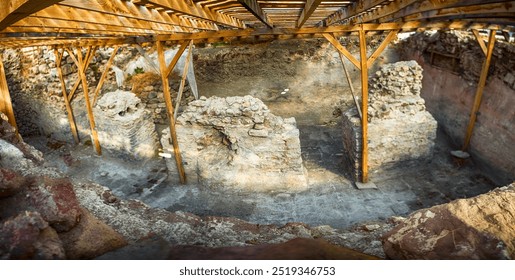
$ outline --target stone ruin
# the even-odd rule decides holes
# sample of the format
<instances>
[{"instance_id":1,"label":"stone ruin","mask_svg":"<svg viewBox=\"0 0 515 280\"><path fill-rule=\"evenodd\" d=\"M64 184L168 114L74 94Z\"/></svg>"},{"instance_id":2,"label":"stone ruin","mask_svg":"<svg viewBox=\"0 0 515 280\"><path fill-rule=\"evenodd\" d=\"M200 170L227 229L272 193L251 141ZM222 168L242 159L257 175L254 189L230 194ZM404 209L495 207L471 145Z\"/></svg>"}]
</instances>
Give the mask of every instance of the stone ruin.
<instances>
[{"instance_id":1,"label":"stone ruin","mask_svg":"<svg viewBox=\"0 0 515 280\"><path fill-rule=\"evenodd\" d=\"M138 159L143 159L155 156L158 149L158 140L153 120L149 111L145 109L145 105L134 93L125 91L118 90L116 91L107 93L101 98L98 101L94 108L94 113L100 142L102 147L118 154L134 157Z\"/></svg>"},{"instance_id":2,"label":"stone ruin","mask_svg":"<svg viewBox=\"0 0 515 280\"><path fill-rule=\"evenodd\" d=\"M189 103L177 120L177 135L188 182L211 186L216 186L255 191L271 191L275 190L290 191L301 191L307 188L306 170L302 163L299 133L294 118L283 118L273 115L261 100L249 96L224 98L214 97L208 98L202 97L198 100ZM173 148L170 143L169 129L165 129L161 141L164 150L173 154ZM173 156L167 160L167 165L172 178L179 178Z\"/></svg>"},{"instance_id":3,"label":"stone ruin","mask_svg":"<svg viewBox=\"0 0 515 280\"><path fill-rule=\"evenodd\" d=\"M436 137L437 123L431 114L425 109L425 101L420 96L422 85L422 68L414 61L403 61L395 63L383 65L370 82L370 87L368 125L368 142L369 156L368 165L370 171L386 168L393 164L410 160L418 160L431 159L433 152ZM361 122L356 109L352 108L343 113L343 139L344 149L347 154L346 168L356 182L361 180L361 171L362 135Z\"/></svg>"}]
</instances>

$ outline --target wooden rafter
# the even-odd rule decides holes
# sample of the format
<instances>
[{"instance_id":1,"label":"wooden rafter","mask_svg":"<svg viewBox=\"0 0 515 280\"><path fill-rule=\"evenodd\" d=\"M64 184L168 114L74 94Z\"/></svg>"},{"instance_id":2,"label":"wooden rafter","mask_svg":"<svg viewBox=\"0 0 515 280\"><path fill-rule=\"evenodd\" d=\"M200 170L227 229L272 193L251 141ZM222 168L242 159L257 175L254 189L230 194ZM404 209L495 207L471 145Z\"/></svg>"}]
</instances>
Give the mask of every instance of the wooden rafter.
<instances>
[{"instance_id":1,"label":"wooden rafter","mask_svg":"<svg viewBox=\"0 0 515 280\"><path fill-rule=\"evenodd\" d=\"M240 20L234 17L218 12L214 12L197 4L193 2L185 1L152 0L133 0L134 3L140 5L149 5L182 14L192 17L210 21L220 24L232 27L241 28L245 28L245 24Z\"/></svg>"},{"instance_id":2,"label":"wooden rafter","mask_svg":"<svg viewBox=\"0 0 515 280\"><path fill-rule=\"evenodd\" d=\"M16 0L10 1L2 0L0 3L0 31L4 29L14 23L30 15L31 14L55 4L63 0Z\"/></svg>"},{"instance_id":3,"label":"wooden rafter","mask_svg":"<svg viewBox=\"0 0 515 280\"><path fill-rule=\"evenodd\" d=\"M7 117L10 124L16 129L16 133L18 133L18 129L15 117L11 99L7 82L3 63L3 59L0 54L0 112L4 113Z\"/></svg>"},{"instance_id":4,"label":"wooden rafter","mask_svg":"<svg viewBox=\"0 0 515 280\"><path fill-rule=\"evenodd\" d=\"M264 11L256 0L238 0L242 5L258 19L266 25L271 28L275 27L274 26L272 21Z\"/></svg>"},{"instance_id":5,"label":"wooden rafter","mask_svg":"<svg viewBox=\"0 0 515 280\"><path fill-rule=\"evenodd\" d=\"M307 0L305 5L301 13L297 22L297 27L300 28L303 26L306 21L310 18L314 11L315 11L322 1L323 0Z\"/></svg>"}]
</instances>

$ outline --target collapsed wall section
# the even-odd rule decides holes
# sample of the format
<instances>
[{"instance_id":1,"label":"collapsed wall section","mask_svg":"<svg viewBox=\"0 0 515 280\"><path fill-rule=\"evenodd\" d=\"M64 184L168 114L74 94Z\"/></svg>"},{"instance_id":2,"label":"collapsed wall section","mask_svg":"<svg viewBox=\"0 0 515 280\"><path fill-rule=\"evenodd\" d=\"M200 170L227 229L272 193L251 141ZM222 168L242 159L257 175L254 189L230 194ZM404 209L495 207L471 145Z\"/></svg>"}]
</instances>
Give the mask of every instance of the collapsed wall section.
<instances>
[{"instance_id":1,"label":"collapsed wall section","mask_svg":"<svg viewBox=\"0 0 515 280\"><path fill-rule=\"evenodd\" d=\"M404 161L431 159L433 152L436 137L437 123L430 113L425 108L425 101L419 96L422 85L422 68L414 61L404 61L391 64L385 64L375 74L370 83L369 109L368 120L368 166L371 171L383 169ZM347 154L347 159L345 163L345 167L355 181L361 180L362 129L360 119L355 109L353 108L343 113L343 137L344 149Z\"/></svg>"},{"instance_id":2,"label":"collapsed wall section","mask_svg":"<svg viewBox=\"0 0 515 280\"><path fill-rule=\"evenodd\" d=\"M302 163L299 133L294 118L283 119L270 113L267 107L261 100L249 96L224 98L214 97L208 99L204 97L190 103L178 118L176 127L178 140L188 181L192 183L198 182L204 185L242 189L252 191L271 191L276 190L299 191L307 188L306 171ZM163 149L173 153L173 148L170 143L169 129L165 129L161 141ZM167 164L171 177L178 178L175 159L169 158Z\"/></svg>"}]
</instances>

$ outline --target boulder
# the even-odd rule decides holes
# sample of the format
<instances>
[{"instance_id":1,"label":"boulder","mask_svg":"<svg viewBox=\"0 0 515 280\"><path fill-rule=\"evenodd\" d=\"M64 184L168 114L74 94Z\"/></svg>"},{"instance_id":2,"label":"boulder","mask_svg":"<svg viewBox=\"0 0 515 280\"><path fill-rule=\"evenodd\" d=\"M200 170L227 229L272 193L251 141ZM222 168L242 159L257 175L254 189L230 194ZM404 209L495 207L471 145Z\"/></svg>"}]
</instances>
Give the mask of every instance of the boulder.
<instances>
[{"instance_id":1,"label":"boulder","mask_svg":"<svg viewBox=\"0 0 515 280\"><path fill-rule=\"evenodd\" d=\"M54 229L49 226L39 213L35 212L24 212L4 222L0 227L0 259L65 259L65 254L61 242Z\"/></svg>"},{"instance_id":2,"label":"boulder","mask_svg":"<svg viewBox=\"0 0 515 280\"><path fill-rule=\"evenodd\" d=\"M63 243L66 254L69 259L92 259L111 251L127 245L126 241L122 236L109 226L99 220L88 211L82 207L82 213L80 223L68 232L60 233L59 235Z\"/></svg>"},{"instance_id":3,"label":"boulder","mask_svg":"<svg viewBox=\"0 0 515 280\"><path fill-rule=\"evenodd\" d=\"M515 259L515 182L509 186L498 189L482 195L472 198L456 200L447 204L435 206L428 209L419 210L411 215L383 237L383 245L386 256L392 259Z\"/></svg>"},{"instance_id":4,"label":"boulder","mask_svg":"<svg viewBox=\"0 0 515 280\"><path fill-rule=\"evenodd\" d=\"M68 179L56 179L45 177L37 177L30 185L15 195L5 198L0 205L0 217L9 217L14 216L23 211L35 211L40 213L44 220L48 222L53 228L59 232L67 231L74 227L80 219L80 207L74 192L72 184Z\"/></svg>"},{"instance_id":5,"label":"boulder","mask_svg":"<svg viewBox=\"0 0 515 280\"><path fill-rule=\"evenodd\" d=\"M11 196L19 192L25 186L26 182L26 178L12 170L3 168L0 168L0 198Z\"/></svg>"}]
</instances>

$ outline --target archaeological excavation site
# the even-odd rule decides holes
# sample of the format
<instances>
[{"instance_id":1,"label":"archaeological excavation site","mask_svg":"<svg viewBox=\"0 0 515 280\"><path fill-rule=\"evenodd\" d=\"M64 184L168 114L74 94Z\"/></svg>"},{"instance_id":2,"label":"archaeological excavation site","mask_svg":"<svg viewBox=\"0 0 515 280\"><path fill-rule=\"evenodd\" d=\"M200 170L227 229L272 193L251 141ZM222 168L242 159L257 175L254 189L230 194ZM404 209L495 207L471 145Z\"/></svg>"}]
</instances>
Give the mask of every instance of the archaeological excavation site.
<instances>
[{"instance_id":1,"label":"archaeological excavation site","mask_svg":"<svg viewBox=\"0 0 515 280\"><path fill-rule=\"evenodd\" d=\"M21 0L0 2L0 259L192 260L297 259L369 260L376 259L461 259L498 260L515 259L515 1L351 0Z\"/></svg>"}]
</instances>

